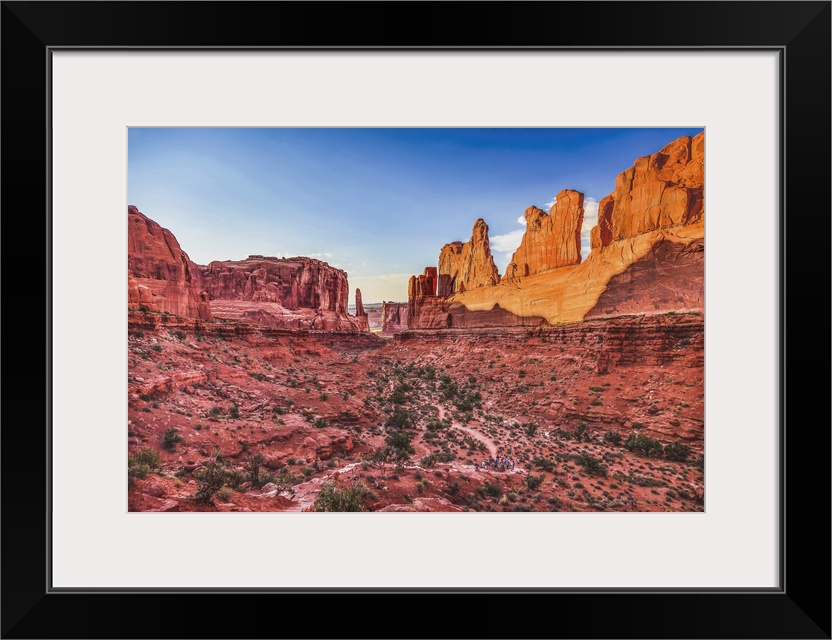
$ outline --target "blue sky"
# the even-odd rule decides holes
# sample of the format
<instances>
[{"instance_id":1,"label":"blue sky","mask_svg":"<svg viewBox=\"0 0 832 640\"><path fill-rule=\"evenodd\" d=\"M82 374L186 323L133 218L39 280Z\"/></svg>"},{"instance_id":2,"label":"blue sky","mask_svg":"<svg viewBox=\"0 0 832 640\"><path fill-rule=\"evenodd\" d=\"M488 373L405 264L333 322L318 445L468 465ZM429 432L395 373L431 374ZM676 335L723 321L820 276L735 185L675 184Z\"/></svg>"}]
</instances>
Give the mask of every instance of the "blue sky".
<instances>
[{"instance_id":1,"label":"blue sky","mask_svg":"<svg viewBox=\"0 0 832 640\"><path fill-rule=\"evenodd\" d=\"M588 254L589 229L596 223L597 202L613 190L616 175L633 164L635 158L653 153L681 135L696 135L702 128L609 129L529 129L315 129L133 128L129 130L129 203L172 232L194 262L204 265L213 260L243 259L250 254L316 257L348 272L351 292L360 287L365 302L406 301L408 277L437 262L440 249L446 242L469 240L474 221L481 216L489 224L492 249L501 275L523 235L523 211L532 204L547 210L560 189L576 189L586 194L583 256Z\"/></svg>"}]
</instances>

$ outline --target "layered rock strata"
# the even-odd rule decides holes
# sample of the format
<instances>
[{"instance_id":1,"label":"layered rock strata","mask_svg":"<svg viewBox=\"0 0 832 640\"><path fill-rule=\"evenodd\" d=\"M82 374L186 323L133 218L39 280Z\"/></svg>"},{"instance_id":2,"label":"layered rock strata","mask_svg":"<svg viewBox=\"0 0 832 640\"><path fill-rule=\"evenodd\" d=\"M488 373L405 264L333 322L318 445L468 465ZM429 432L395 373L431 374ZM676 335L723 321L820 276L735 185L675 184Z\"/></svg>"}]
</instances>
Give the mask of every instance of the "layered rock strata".
<instances>
[{"instance_id":1,"label":"layered rock strata","mask_svg":"<svg viewBox=\"0 0 832 640\"><path fill-rule=\"evenodd\" d=\"M500 282L500 275L492 257L488 235L488 226L481 217L474 224L471 239L467 242L452 242L442 247L439 257L437 295L445 297L483 286L494 286Z\"/></svg>"},{"instance_id":2,"label":"layered rock strata","mask_svg":"<svg viewBox=\"0 0 832 640\"><path fill-rule=\"evenodd\" d=\"M366 324L366 315L363 322L348 314L348 300L349 290L346 272L315 259L305 257L281 258L252 255L242 261L216 261L203 268L202 274L213 315L218 318L287 328L344 331L361 331Z\"/></svg>"},{"instance_id":3,"label":"layered rock strata","mask_svg":"<svg viewBox=\"0 0 832 640\"><path fill-rule=\"evenodd\" d=\"M389 336L407 330L408 303L385 302L382 303L381 322L381 334Z\"/></svg>"},{"instance_id":4,"label":"layered rock strata","mask_svg":"<svg viewBox=\"0 0 832 640\"><path fill-rule=\"evenodd\" d=\"M677 312L701 312L704 308L704 134L676 139L654 154L636 159L634 165L617 176L615 190L599 202L598 225L591 230L591 253L582 261L580 251L580 234L583 221L583 194L570 190L561 191L549 214L533 206L526 210L527 229L503 279L496 286L466 289L455 286L461 270L454 271L454 266L461 261L462 247L458 242L444 246L440 255L439 289L436 296L413 296L409 316L410 329L435 328L549 325L625 315Z\"/></svg>"},{"instance_id":5,"label":"layered rock strata","mask_svg":"<svg viewBox=\"0 0 832 640\"><path fill-rule=\"evenodd\" d=\"M526 230L519 246L506 270L506 278L524 277L561 267L575 265L581 263L581 232L584 214L584 193L572 190L563 190L557 194L555 202L548 213L534 206L527 208L525 212Z\"/></svg>"},{"instance_id":6,"label":"layered rock strata","mask_svg":"<svg viewBox=\"0 0 832 640\"><path fill-rule=\"evenodd\" d=\"M218 319L257 324L277 328L346 331L369 331L368 318L361 303L360 291L356 290L357 314L354 318L348 314L348 284L346 272L314 259L303 257L284 259L253 255L242 261L216 261L203 268L192 262L171 232L143 214L134 206L128 206L128 306L136 310L167 313L179 317L206 320Z\"/></svg>"},{"instance_id":7,"label":"layered rock strata","mask_svg":"<svg viewBox=\"0 0 832 640\"><path fill-rule=\"evenodd\" d=\"M166 312L174 315L204 319L211 319L210 307L199 268L181 248L173 234L140 212L137 207L130 205L128 209L128 306L135 308L143 307L151 311Z\"/></svg>"}]
</instances>

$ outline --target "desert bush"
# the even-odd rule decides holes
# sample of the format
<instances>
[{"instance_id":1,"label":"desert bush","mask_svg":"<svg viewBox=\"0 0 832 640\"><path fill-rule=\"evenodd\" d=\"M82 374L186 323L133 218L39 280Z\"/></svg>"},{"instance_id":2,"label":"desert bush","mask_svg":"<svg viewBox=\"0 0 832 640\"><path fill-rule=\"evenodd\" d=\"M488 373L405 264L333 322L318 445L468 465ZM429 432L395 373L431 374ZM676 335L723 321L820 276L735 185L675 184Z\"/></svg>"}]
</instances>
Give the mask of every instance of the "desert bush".
<instances>
[{"instance_id":1,"label":"desert bush","mask_svg":"<svg viewBox=\"0 0 832 640\"><path fill-rule=\"evenodd\" d=\"M494 497L498 497L502 495L502 489L499 485L486 482L483 486L483 491L488 495Z\"/></svg>"},{"instance_id":2,"label":"desert bush","mask_svg":"<svg viewBox=\"0 0 832 640\"><path fill-rule=\"evenodd\" d=\"M410 427L412 423L408 412L404 409L400 407L396 407L393 413L385 423L385 427L390 427L398 429Z\"/></svg>"},{"instance_id":3,"label":"desert bush","mask_svg":"<svg viewBox=\"0 0 832 640\"><path fill-rule=\"evenodd\" d=\"M213 461L194 474L197 481L197 488L193 497L196 501L208 504L212 504L214 495L218 490L224 486L226 479L226 470L220 462Z\"/></svg>"},{"instance_id":4,"label":"desert bush","mask_svg":"<svg viewBox=\"0 0 832 640\"><path fill-rule=\"evenodd\" d=\"M532 464L536 467L548 472L553 472L555 463L550 459L537 456L534 456L532 460Z\"/></svg>"},{"instance_id":5,"label":"desert bush","mask_svg":"<svg viewBox=\"0 0 832 640\"><path fill-rule=\"evenodd\" d=\"M385 441L391 455L398 461L405 460L410 454L415 453L411 443L412 435L404 431L395 431L387 436Z\"/></svg>"},{"instance_id":6,"label":"desert bush","mask_svg":"<svg viewBox=\"0 0 832 640\"><path fill-rule=\"evenodd\" d=\"M332 482L323 486L315 500L313 506L314 511L321 512L358 512L367 511L366 503L378 497L362 482L357 482L349 486L338 486Z\"/></svg>"},{"instance_id":7,"label":"desert bush","mask_svg":"<svg viewBox=\"0 0 832 640\"><path fill-rule=\"evenodd\" d=\"M177 443L182 441L184 438L179 433L177 428L171 428L166 430L162 437L163 447L166 451L171 452L175 450Z\"/></svg>"},{"instance_id":8,"label":"desert bush","mask_svg":"<svg viewBox=\"0 0 832 640\"><path fill-rule=\"evenodd\" d=\"M604 434L603 439L604 442L609 443L615 445L619 445L621 441L621 434L617 432L613 431L609 431Z\"/></svg>"},{"instance_id":9,"label":"desert bush","mask_svg":"<svg viewBox=\"0 0 832 640\"><path fill-rule=\"evenodd\" d=\"M641 434L631 434L625 443L625 448L633 452L646 457L661 457L664 450L663 446L657 440Z\"/></svg>"},{"instance_id":10,"label":"desert bush","mask_svg":"<svg viewBox=\"0 0 832 640\"><path fill-rule=\"evenodd\" d=\"M677 441L678 442L671 443L665 446L664 451L666 459L673 461L681 462L687 460L692 452L691 448Z\"/></svg>"},{"instance_id":11,"label":"desert bush","mask_svg":"<svg viewBox=\"0 0 832 640\"><path fill-rule=\"evenodd\" d=\"M601 460L589 454L582 454L576 457L576 461L583 467L584 471L590 475L605 477L607 476L607 467L601 461Z\"/></svg>"},{"instance_id":12,"label":"desert bush","mask_svg":"<svg viewBox=\"0 0 832 640\"><path fill-rule=\"evenodd\" d=\"M543 475L536 476L529 474L525 479L525 483L529 490L535 491L542 483L544 479Z\"/></svg>"},{"instance_id":13,"label":"desert bush","mask_svg":"<svg viewBox=\"0 0 832 640\"><path fill-rule=\"evenodd\" d=\"M538 425L531 423L525 423L523 426L524 433L529 437L534 437L538 430Z\"/></svg>"},{"instance_id":14,"label":"desert bush","mask_svg":"<svg viewBox=\"0 0 832 640\"><path fill-rule=\"evenodd\" d=\"M223 485L215 494L216 498L225 503L229 502L233 499L234 495L234 491L229 487Z\"/></svg>"}]
</instances>

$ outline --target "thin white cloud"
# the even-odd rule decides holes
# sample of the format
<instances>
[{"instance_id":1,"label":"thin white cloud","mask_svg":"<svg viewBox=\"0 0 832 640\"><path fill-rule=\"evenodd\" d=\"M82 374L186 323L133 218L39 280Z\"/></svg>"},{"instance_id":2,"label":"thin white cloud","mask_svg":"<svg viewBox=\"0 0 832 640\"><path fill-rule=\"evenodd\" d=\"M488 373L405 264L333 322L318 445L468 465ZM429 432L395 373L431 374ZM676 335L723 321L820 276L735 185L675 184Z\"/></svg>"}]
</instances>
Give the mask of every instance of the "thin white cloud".
<instances>
[{"instance_id":1,"label":"thin white cloud","mask_svg":"<svg viewBox=\"0 0 832 640\"><path fill-rule=\"evenodd\" d=\"M548 211L553 207L557 200L557 198L553 197L551 201L546 203L545 204L544 206L546 211Z\"/></svg>"},{"instance_id":2,"label":"thin white cloud","mask_svg":"<svg viewBox=\"0 0 832 640\"><path fill-rule=\"evenodd\" d=\"M525 215L522 215L517 218L517 222L521 225L525 227L526 226L526 222Z\"/></svg>"},{"instance_id":3,"label":"thin white cloud","mask_svg":"<svg viewBox=\"0 0 832 640\"><path fill-rule=\"evenodd\" d=\"M508 252L513 253L519 246L526 229L518 229L502 235L496 235L490 238L490 246L493 252L502 253Z\"/></svg>"},{"instance_id":4,"label":"thin white cloud","mask_svg":"<svg viewBox=\"0 0 832 640\"><path fill-rule=\"evenodd\" d=\"M590 251L590 236L592 227L597 226L598 214L598 201L592 197L586 197L584 203L584 216L581 234L581 251L582 259L586 259Z\"/></svg>"}]
</instances>

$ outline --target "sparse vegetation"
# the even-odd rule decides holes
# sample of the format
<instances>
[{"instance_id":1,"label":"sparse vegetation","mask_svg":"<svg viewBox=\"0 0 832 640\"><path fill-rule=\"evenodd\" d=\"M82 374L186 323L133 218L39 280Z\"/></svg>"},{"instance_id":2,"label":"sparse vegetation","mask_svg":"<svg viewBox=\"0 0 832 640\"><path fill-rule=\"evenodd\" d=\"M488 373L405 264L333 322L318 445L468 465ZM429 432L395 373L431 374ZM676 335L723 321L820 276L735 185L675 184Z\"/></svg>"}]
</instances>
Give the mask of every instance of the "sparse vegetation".
<instances>
[{"instance_id":1,"label":"sparse vegetation","mask_svg":"<svg viewBox=\"0 0 832 640\"><path fill-rule=\"evenodd\" d=\"M337 486L334 482L329 482L322 487L313 504L313 510L320 512L356 512L367 511L367 503L377 499L377 495L362 482L357 482L350 485Z\"/></svg>"}]
</instances>

